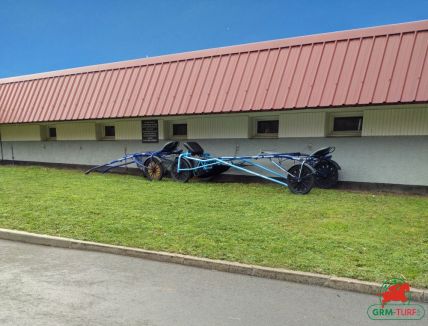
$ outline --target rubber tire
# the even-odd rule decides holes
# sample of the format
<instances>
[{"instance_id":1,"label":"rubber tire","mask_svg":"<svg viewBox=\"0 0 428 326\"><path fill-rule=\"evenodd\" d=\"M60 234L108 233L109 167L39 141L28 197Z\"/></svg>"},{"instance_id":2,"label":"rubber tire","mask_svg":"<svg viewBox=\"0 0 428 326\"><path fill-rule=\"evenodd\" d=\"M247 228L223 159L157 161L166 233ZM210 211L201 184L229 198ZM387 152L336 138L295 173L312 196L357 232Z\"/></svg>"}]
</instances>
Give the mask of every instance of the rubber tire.
<instances>
[{"instance_id":1,"label":"rubber tire","mask_svg":"<svg viewBox=\"0 0 428 326\"><path fill-rule=\"evenodd\" d=\"M193 176L193 171L182 171L178 173L177 171L178 163L178 159L176 159L173 164L171 168L171 176L173 180L184 183L189 181ZM181 159L180 166L187 169L192 167L192 165L189 160L185 159Z\"/></svg>"},{"instance_id":2,"label":"rubber tire","mask_svg":"<svg viewBox=\"0 0 428 326\"><path fill-rule=\"evenodd\" d=\"M145 168L144 175L148 180L153 181L153 180L158 181L162 180L165 171L161 160L157 157L149 157L144 163Z\"/></svg>"},{"instance_id":3,"label":"rubber tire","mask_svg":"<svg viewBox=\"0 0 428 326\"><path fill-rule=\"evenodd\" d=\"M292 193L302 195L306 194L310 192L314 185L314 174L312 170L307 165L303 165L301 176L301 180L299 181L292 175L298 175L301 168L301 164L297 164L293 166L287 171L290 173L287 178L289 188Z\"/></svg>"},{"instance_id":4,"label":"rubber tire","mask_svg":"<svg viewBox=\"0 0 428 326\"><path fill-rule=\"evenodd\" d=\"M219 165L213 165L210 170L206 171L202 169L194 171L194 175L198 178L202 179L200 180L208 181L212 179L216 176L230 169L230 167L225 165L217 164Z\"/></svg>"},{"instance_id":5,"label":"rubber tire","mask_svg":"<svg viewBox=\"0 0 428 326\"><path fill-rule=\"evenodd\" d=\"M317 173L315 175L315 184L318 188L328 189L332 188L336 186L338 181L338 170L336 165L329 161L325 160L320 161L313 166Z\"/></svg>"}]
</instances>

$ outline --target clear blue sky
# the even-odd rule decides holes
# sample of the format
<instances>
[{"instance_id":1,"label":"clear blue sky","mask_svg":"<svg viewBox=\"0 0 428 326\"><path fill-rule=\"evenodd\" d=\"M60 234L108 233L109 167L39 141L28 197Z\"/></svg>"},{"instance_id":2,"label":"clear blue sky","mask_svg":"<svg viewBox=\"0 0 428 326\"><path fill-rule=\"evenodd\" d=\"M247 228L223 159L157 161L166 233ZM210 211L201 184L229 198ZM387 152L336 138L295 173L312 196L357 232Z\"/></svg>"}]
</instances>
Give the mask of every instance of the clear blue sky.
<instances>
[{"instance_id":1,"label":"clear blue sky","mask_svg":"<svg viewBox=\"0 0 428 326\"><path fill-rule=\"evenodd\" d=\"M428 0L341 0L320 0L316 1L302 0L287 1L273 0L215 0L186 1L178 0L121 0L0 0L0 78L5 77L130 59L259 41L318 33L426 19L428 18Z\"/></svg>"}]
</instances>

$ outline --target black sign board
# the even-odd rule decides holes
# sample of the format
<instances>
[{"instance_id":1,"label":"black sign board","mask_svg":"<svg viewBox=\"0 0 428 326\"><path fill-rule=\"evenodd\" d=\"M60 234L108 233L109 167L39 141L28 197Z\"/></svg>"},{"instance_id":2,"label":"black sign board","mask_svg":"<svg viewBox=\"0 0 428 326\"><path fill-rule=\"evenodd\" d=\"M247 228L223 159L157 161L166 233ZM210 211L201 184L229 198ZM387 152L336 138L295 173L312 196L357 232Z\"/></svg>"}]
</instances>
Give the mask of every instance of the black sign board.
<instances>
[{"instance_id":1,"label":"black sign board","mask_svg":"<svg viewBox=\"0 0 428 326\"><path fill-rule=\"evenodd\" d=\"M158 120L143 120L142 123L142 142L145 143L155 143L159 142L158 124Z\"/></svg>"}]
</instances>

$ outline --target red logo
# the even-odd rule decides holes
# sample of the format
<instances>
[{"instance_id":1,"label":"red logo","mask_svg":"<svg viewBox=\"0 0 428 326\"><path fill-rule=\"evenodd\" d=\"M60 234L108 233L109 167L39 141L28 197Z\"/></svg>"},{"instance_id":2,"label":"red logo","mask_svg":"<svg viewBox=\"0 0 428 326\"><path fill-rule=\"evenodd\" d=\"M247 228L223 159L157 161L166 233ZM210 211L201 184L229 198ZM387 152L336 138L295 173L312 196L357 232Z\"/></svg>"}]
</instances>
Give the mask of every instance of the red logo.
<instances>
[{"instance_id":1,"label":"red logo","mask_svg":"<svg viewBox=\"0 0 428 326\"><path fill-rule=\"evenodd\" d=\"M387 288L385 292L382 292L378 295L382 297L381 301L382 307L383 308L386 303L393 301L400 301L404 303L410 300L406 294L410 291L410 285L406 282L403 283L399 283L391 285L392 284L386 284Z\"/></svg>"},{"instance_id":2,"label":"red logo","mask_svg":"<svg viewBox=\"0 0 428 326\"><path fill-rule=\"evenodd\" d=\"M409 283L402 277L389 279L383 282L377 295L379 299L379 303L370 305L367 311L368 317L373 320L421 320L425 315L425 310L423 306L418 304L411 304L411 292Z\"/></svg>"}]
</instances>

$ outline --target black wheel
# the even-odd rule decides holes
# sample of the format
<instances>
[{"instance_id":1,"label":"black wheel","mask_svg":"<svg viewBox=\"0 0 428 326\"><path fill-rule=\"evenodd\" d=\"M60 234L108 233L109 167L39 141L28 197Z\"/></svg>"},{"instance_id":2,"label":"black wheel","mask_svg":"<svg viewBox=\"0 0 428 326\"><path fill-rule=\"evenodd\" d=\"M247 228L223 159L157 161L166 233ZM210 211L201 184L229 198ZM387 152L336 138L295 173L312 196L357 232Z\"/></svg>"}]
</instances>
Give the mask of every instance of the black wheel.
<instances>
[{"instance_id":1,"label":"black wheel","mask_svg":"<svg viewBox=\"0 0 428 326\"><path fill-rule=\"evenodd\" d=\"M212 179L216 176L222 173L227 171L230 167L226 165L217 164L215 165L210 166L208 170L201 169L195 170L194 175L200 179L205 180L203 181L208 181Z\"/></svg>"},{"instance_id":2,"label":"black wheel","mask_svg":"<svg viewBox=\"0 0 428 326\"><path fill-rule=\"evenodd\" d=\"M164 168L162 162L159 158L155 157L149 157L144 163L145 169L144 174L147 179L151 181L154 180L160 181L163 178L164 174Z\"/></svg>"},{"instance_id":3,"label":"black wheel","mask_svg":"<svg viewBox=\"0 0 428 326\"><path fill-rule=\"evenodd\" d=\"M338 180L338 170L335 164L329 161L325 160L321 160L321 161L315 164L314 167L316 171L315 178L315 184L317 187L326 189L336 187Z\"/></svg>"},{"instance_id":4,"label":"black wheel","mask_svg":"<svg viewBox=\"0 0 428 326\"><path fill-rule=\"evenodd\" d=\"M178 164L178 159L176 159L173 164L171 168L171 177L176 181L182 182L186 182L190 180L193 176L193 172L191 171L183 171L177 172ZM184 159L180 159L180 168L185 169L190 169L192 166L189 160Z\"/></svg>"},{"instance_id":5,"label":"black wheel","mask_svg":"<svg viewBox=\"0 0 428 326\"><path fill-rule=\"evenodd\" d=\"M291 192L295 194L305 194L309 193L312 188L314 184L314 176L312 171L309 167L305 165L298 164L291 167L288 171L290 173L287 178L288 182L288 186Z\"/></svg>"}]
</instances>

